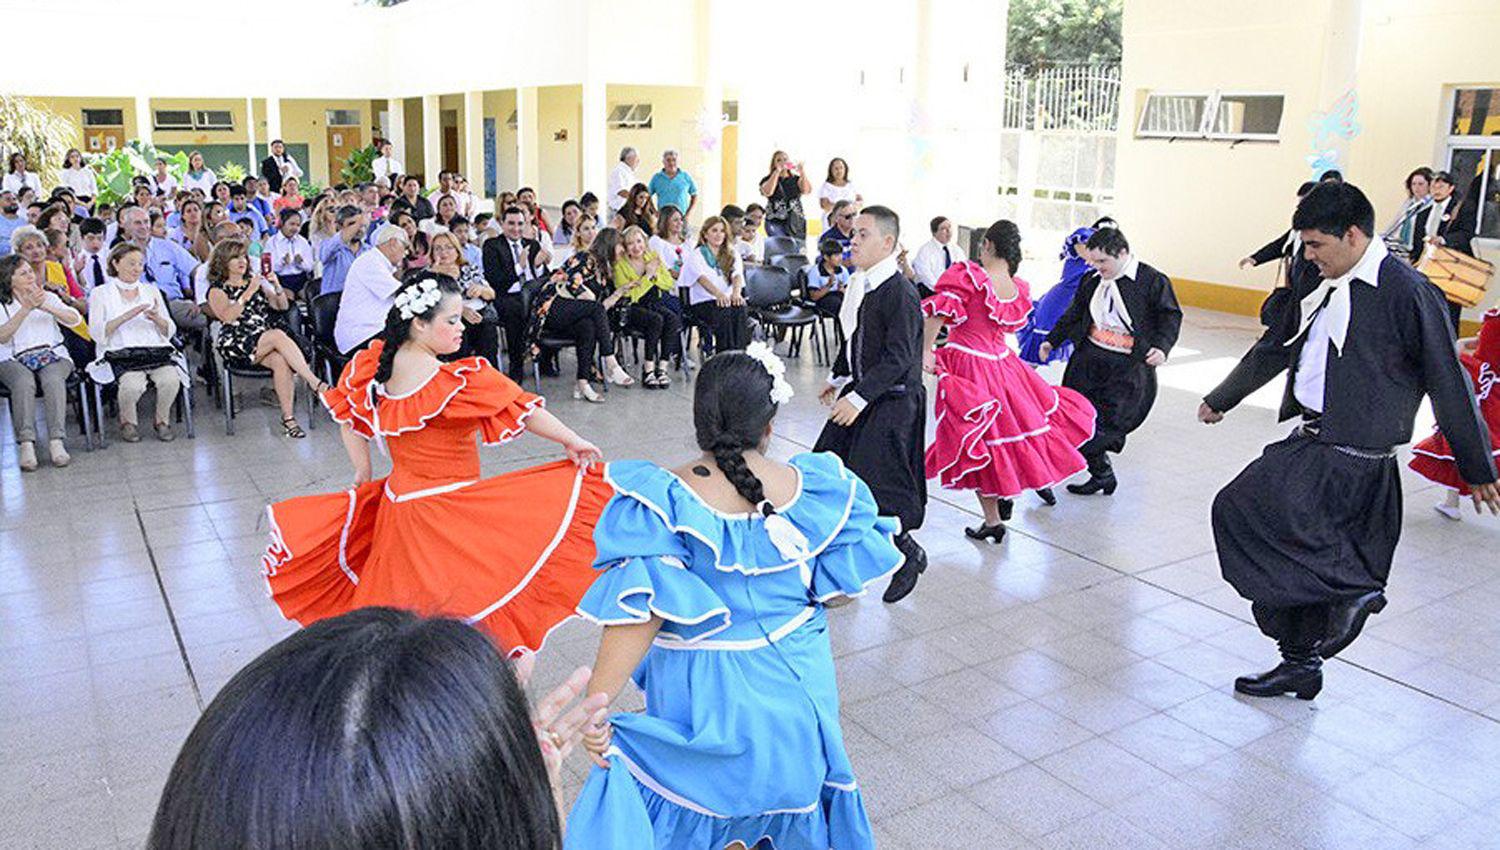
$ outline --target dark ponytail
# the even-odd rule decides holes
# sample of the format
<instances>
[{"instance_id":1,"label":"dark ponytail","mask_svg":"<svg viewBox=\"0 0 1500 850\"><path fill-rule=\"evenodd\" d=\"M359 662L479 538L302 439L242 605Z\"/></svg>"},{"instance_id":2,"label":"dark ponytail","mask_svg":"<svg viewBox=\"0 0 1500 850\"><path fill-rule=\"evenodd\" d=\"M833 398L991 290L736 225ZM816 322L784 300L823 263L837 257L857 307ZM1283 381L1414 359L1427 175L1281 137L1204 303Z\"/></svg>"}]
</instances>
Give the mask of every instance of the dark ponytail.
<instances>
[{"instance_id":1,"label":"dark ponytail","mask_svg":"<svg viewBox=\"0 0 1500 850\"><path fill-rule=\"evenodd\" d=\"M443 300L441 298L437 303L410 319L402 318L400 308L392 306L387 315L385 326L381 335L383 346L374 380L382 385L390 379L396 354L401 345L408 339L412 322L418 318L428 321L433 319ZM435 281L444 298L450 295L460 295L461 291L457 283L450 276L424 270L408 276L396 292L396 297L428 280Z\"/></svg>"},{"instance_id":2,"label":"dark ponytail","mask_svg":"<svg viewBox=\"0 0 1500 850\"><path fill-rule=\"evenodd\" d=\"M741 497L767 516L774 512L765 496L763 484L745 462L744 453L758 448L767 427L776 414L777 406L770 398L773 382L772 377L760 363L742 352L723 352L705 361L695 384L694 405L695 438L700 448L713 454L717 466Z\"/></svg>"}]
</instances>

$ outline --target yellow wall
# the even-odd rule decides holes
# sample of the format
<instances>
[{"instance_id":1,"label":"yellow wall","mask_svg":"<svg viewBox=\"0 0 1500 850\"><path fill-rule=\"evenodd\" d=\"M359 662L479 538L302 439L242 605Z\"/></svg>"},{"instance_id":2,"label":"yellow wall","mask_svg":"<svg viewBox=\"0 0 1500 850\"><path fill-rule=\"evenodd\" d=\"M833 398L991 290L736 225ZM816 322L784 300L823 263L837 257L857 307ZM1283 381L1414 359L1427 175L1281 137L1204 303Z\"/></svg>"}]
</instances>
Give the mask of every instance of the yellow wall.
<instances>
[{"instance_id":1,"label":"yellow wall","mask_svg":"<svg viewBox=\"0 0 1500 850\"><path fill-rule=\"evenodd\" d=\"M660 153L670 147L679 151L679 167L689 173L701 185L703 152L698 140L697 123L702 101L701 89L694 87L611 85L606 90L607 115L617 104L650 103L653 109L652 127L648 129L615 129L606 131L606 149L608 167L612 168L622 147L629 145L637 148L642 160L636 170L641 182L647 182L661 167ZM693 222L700 222L703 216L702 208L695 208L692 217ZM721 156L717 148L713 155Z\"/></svg>"},{"instance_id":2,"label":"yellow wall","mask_svg":"<svg viewBox=\"0 0 1500 850\"><path fill-rule=\"evenodd\" d=\"M327 186L340 181L339 175L329 175L328 144L326 111L331 109L354 110L358 112L362 146L372 142L373 116L370 111L370 101L362 99L349 100L280 100L282 139L288 143L307 143L309 163L302 163L306 174L319 185ZM263 123L257 130L257 141L263 143L267 142Z\"/></svg>"},{"instance_id":3,"label":"yellow wall","mask_svg":"<svg viewBox=\"0 0 1500 850\"><path fill-rule=\"evenodd\" d=\"M130 98L56 97L33 97L32 100L50 109L73 127L74 144L82 150L84 143L84 135L82 125L82 109L122 109L126 139L137 137L136 120L134 113L134 100Z\"/></svg>"},{"instance_id":4,"label":"yellow wall","mask_svg":"<svg viewBox=\"0 0 1500 850\"><path fill-rule=\"evenodd\" d=\"M495 119L496 131L496 175L495 180L497 191L514 190L516 186L517 164L517 133L507 123L509 116L516 108L516 93L514 89L489 92L484 93L484 115ZM475 169L470 169L469 179L471 190L481 194L484 188Z\"/></svg>"},{"instance_id":5,"label":"yellow wall","mask_svg":"<svg viewBox=\"0 0 1500 850\"><path fill-rule=\"evenodd\" d=\"M403 164L409 173L422 173L424 169L424 154L425 146L423 132L423 116L422 97L403 99L405 142L401 159ZM428 184L436 185L436 174L426 176Z\"/></svg>"},{"instance_id":6,"label":"yellow wall","mask_svg":"<svg viewBox=\"0 0 1500 850\"><path fill-rule=\"evenodd\" d=\"M580 86L550 86L538 88L536 142L538 149L539 178L537 190L546 203L557 203L580 194L581 171L580 152L582 91ZM562 141L555 140L554 135L559 130L567 130L567 139Z\"/></svg>"},{"instance_id":7,"label":"yellow wall","mask_svg":"<svg viewBox=\"0 0 1500 850\"><path fill-rule=\"evenodd\" d=\"M1123 72L1117 174L1118 219L1141 256L1171 275L1194 281L1190 289L1224 285L1262 290L1272 287L1276 274L1270 265L1241 272L1236 262L1287 228L1297 185L1313 176L1307 158L1312 148L1311 120L1329 106L1327 92L1348 84L1335 72L1325 78L1324 58L1330 39L1330 24L1353 0L1201 0L1188 7L1176 0L1130 0L1125 4ZM1500 86L1500 65L1494 61L1494 45L1500 42L1500 5L1488 0L1437 0L1416 4L1385 0L1365 0L1358 33L1358 63L1353 80L1359 99L1359 131L1338 164L1347 179L1364 189L1376 207L1378 228L1388 224L1404 198L1402 179L1416 165L1446 166L1443 141L1453 86ZM1285 94L1280 141L1239 143L1135 138L1134 130L1148 90L1234 90ZM1500 262L1500 243L1481 240L1475 244L1479 255ZM1223 304L1255 302L1231 293L1216 299ZM1488 303L1500 302L1500 282L1493 283ZM1441 49L1429 49L1434 33L1441 33Z\"/></svg>"}]
</instances>

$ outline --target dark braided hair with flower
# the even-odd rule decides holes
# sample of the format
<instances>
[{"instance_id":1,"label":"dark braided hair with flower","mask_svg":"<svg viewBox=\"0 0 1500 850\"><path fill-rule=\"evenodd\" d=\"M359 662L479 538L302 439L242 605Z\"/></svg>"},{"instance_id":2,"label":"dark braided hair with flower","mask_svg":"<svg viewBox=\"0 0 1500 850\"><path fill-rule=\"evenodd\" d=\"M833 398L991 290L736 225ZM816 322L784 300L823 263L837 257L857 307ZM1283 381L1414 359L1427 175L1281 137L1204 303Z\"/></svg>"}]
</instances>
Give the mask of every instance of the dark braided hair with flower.
<instances>
[{"instance_id":1,"label":"dark braided hair with flower","mask_svg":"<svg viewBox=\"0 0 1500 850\"><path fill-rule=\"evenodd\" d=\"M771 399L773 378L758 361L742 352L718 353L704 363L695 384L694 403L694 421L696 442L702 450L712 453L717 466L741 497L765 514L771 514L762 483L746 464L744 452L759 449L767 427L779 408Z\"/></svg>"},{"instance_id":2,"label":"dark braided hair with flower","mask_svg":"<svg viewBox=\"0 0 1500 850\"><path fill-rule=\"evenodd\" d=\"M450 296L461 296L461 291L456 281L450 276L424 270L407 276L395 294L396 296L418 287L424 282L430 280L435 282L443 297L421 313L409 319L402 317L400 307L392 306L387 315L385 326L381 335L383 347L374 379L377 383L383 384L390 379L396 354L401 345L408 339L412 322L419 318L429 322L434 318L443 301Z\"/></svg>"}]
</instances>

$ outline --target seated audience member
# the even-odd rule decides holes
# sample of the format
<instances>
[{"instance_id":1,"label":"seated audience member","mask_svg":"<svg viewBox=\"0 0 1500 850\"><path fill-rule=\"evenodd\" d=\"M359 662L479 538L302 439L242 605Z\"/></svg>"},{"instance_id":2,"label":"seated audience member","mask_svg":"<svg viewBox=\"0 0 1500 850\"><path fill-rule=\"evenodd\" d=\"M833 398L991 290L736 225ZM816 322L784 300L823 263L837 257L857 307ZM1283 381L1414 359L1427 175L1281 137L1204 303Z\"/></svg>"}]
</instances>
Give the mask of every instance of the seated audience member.
<instances>
[{"instance_id":1,"label":"seated audience member","mask_svg":"<svg viewBox=\"0 0 1500 850\"><path fill-rule=\"evenodd\" d=\"M167 231L166 218L159 209L152 209L150 213L150 231L153 238L164 239L167 237Z\"/></svg>"},{"instance_id":2,"label":"seated audience member","mask_svg":"<svg viewBox=\"0 0 1500 850\"><path fill-rule=\"evenodd\" d=\"M740 225L746 217L744 209L735 205L732 204L723 206L719 217L724 220L729 230L731 239L737 238Z\"/></svg>"},{"instance_id":3,"label":"seated audience member","mask_svg":"<svg viewBox=\"0 0 1500 850\"><path fill-rule=\"evenodd\" d=\"M95 288L103 284L106 279L105 271L108 253L105 242L106 225L101 219L90 217L79 224L80 249L75 254L74 277L83 288L85 296Z\"/></svg>"},{"instance_id":4,"label":"seated audience member","mask_svg":"<svg viewBox=\"0 0 1500 850\"><path fill-rule=\"evenodd\" d=\"M766 208L758 203L751 203L745 209L744 217L748 220L755 235L754 240L756 254L761 257L765 257L765 244L766 234L764 226L766 215Z\"/></svg>"},{"instance_id":5,"label":"seated audience member","mask_svg":"<svg viewBox=\"0 0 1500 850\"><path fill-rule=\"evenodd\" d=\"M71 277L70 271L64 263L49 258L50 249L48 235L39 229L28 225L13 232L11 238L12 253L24 259L31 267L40 285L46 290L57 294L66 305L82 313L87 310L81 287Z\"/></svg>"},{"instance_id":6,"label":"seated audience member","mask_svg":"<svg viewBox=\"0 0 1500 850\"><path fill-rule=\"evenodd\" d=\"M691 248L686 237L686 220L684 214L674 206L668 205L659 210L657 231L648 238L648 248L660 257L674 281L678 278L686 251ZM676 304L675 294L669 296L669 306L680 313L680 305Z\"/></svg>"},{"instance_id":7,"label":"seated audience member","mask_svg":"<svg viewBox=\"0 0 1500 850\"><path fill-rule=\"evenodd\" d=\"M283 209L280 214L278 231L265 242L265 251L271 258L272 271L281 284L294 298L300 294L310 279L314 266L314 254L309 240L300 234L302 215L297 209ZM286 183L292 183L296 178L287 178Z\"/></svg>"},{"instance_id":8,"label":"seated audience member","mask_svg":"<svg viewBox=\"0 0 1500 850\"><path fill-rule=\"evenodd\" d=\"M459 215L459 201L451 194L440 194L434 200L436 212L435 217L419 222L419 231L430 235L441 230L451 230L451 221Z\"/></svg>"},{"instance_id":9,"label":"seated audience member","mask_svg":"<svg viewBox=\"0 0 1500 850\"><path fill-rule=\"evenodd\" d=\"M305 199L300 193L300 186L296 177L288 177L283 180L281 190L272 203L273 214L287 209L300 210L305 203Z\"/></svg>"},{"instance_id":10,"label":"seated audience member","mask_svg":"<svg viewBox=\"0 0 1500 850\"><path fill-rule=\"evenodd\" d=\"M507 374L518 383L523 379L523 364L528 349L527 330L530 321L522 288L538 286L535 282L547 277L547 254L538 241L524 237L526 215L521 207L514 205L501 209L501 234L486 241L481 248L484 277L497 294L495 304L507 342Z\"/></svg>"},{"instance_id":11,"label":"seated audience member","mask_svg":"<svg viewBox=\"0 0 1500 850\"><path fill-rule=\"evenodd\" d=\"M711 351L741 350L748 344L750 336L747 311L743 294L744 278L743 262L735 252L728 225L722 218L711 217L702 224L698 246L688 254L678 281L679 285L689 289L687 311L697 321L711 331Z\"/></svg>"},{"instance_id":12,"label":"seated audience member","mask_svg":"<svg viewBox=\"0 0 1500 850\"><path fill-rule=\"evenodd\" d=\"M454 173L453 178L453 187L450 193L458 202L458 214L466 218L472 217L478 205L478 199L469 186L467 179L460 174Z\"/></svg>"},{"instance_id":13,"label":"seated audience member","mask_svg":"<svg viewBox=\"0 0 1500 850\"><path fill-rule=\"evenodd\" d=\"M67 402L66 383L74 368L62 328L77 327L84 320L78 311L64 303L55 292L45 290L31 265L23 257L12 255L0 259L0 382L7 391L20 471L29 472L38 469L38 458L35 447L37 390L40 385L49 442L49 455L53 466L64 467L71 461L65 446Z\"/></svg>"},{"instance_id":14,"label":"seated audience member","mask_svg":"<svg viewBox=\"0 0 1500 850\"><path fill-rule=\"evenodd\" d=\"M14 191L0 191L0 258L10 253L10 238L14 231L20 227L26 225L25 215L21 212L22 208Z\"/></svg>"},{"instance_id":15,"label":"seated audience member","mask_svg":"<svg viewBox=\"0 0 1500 850\"><path fill-rule=\"evenodd\" d=\"M665 261L658 255L648 249L646 233L633 225L625 230L622 237L623 249L613 265L613 280L616 293L623 293L625 298L624 328L642 334L644 345L644 361L642 367L642 386L651 389L663 389L670 386L670 360L681 356L681 320L678 314L663 302L664 297L674 294L676 283Z\"/></svg>"},{"instance_id":16,"label":"seated audience member","mask_svg":"<svg viewBox=\"0 0 1500 850\"><path fill-rule=\"evenodd\" d=\"M956 231L951 220L941 215L932 219L930 223L931 239L920 247L911 261L911 266L916 275L915 282L925 298L934 292L937 280L949 266L967 260L967 255L954 238Z\"/></svg>"},{"instance_id":17,"label":"seated audience member","mask_svg":"<svg viewBox=\"0 0 1500 850\"><path fill-rule=\"evenodd\" d=\"M230 203L226 210L228 219L237 223L246 220L253 222L257 235L267 232L269 228L266 219L259 210L249 204L249 194L244 186L235 186L230 189Z\"/></svg>"},{"instance_id":18,"label":"seated audience member","mask_svg":"<svg viewBox=\"0 0 1500 850\"><path fill-rule=\"evenodd\" d=\"M468 219L463 216L456 216L450 223L450 230L456 236L461 247L461 252L466 262L482 269L482 258L480 246L473 242L472 228Z\"/></svg>"},{"instance_id":19,"label":"seated audience member","mask_svg":"<svg viewBox=\"0 0 1500 850\"><path fill-rule=\"evenodd\" d=\"M311 370L301 349L286 331L272 326L273 312L285 312L291 305L291 297L273 274L267 278L251 266L245 245L238 240L226 240L216 245L209 266L209 303L214 315L222 324L215 344L216 350L226 364L235 368L261 366L271 370L274 390L281 412L284 435L297 440L306 436L293 413L295 377L301 377L314 392L327 388Z\"/></svg>"},{"instance_id":20,"label":"seated audience member","mask_svg":"<svg viewBox=\"0 0 1500 850\"><path fill-rule=\"evenodd\" d=\"M427 233L418 230L414 232L408 232L409 239L408 252L401 265L400 276L403 277L410 273L420 271L428 267L430 263L430 238ZM408 217L407 222L415 222Z\"/></svg>"},{"instance_id":21,"label":"seated audience member","mask_svg":"<svg viewBox=\"0 0 1500 850\"><path fill-rule=\"evenodd\" d=\"M578 198L582 214L590 216L594 218L596 222L600 221L599 213L600 199L592 192L586 192Z\"/></svg>"},{"instance_id":22,"label":"seated audience member","mask_svg":"<svg viewBox=\"0 0 1500 850\"><path fill-rule=\"evenodd\" d=\"M734 246L734 251L739 259L748 264L761 264L763 256L756 251L755 231L753 225L747 218L741 220Z\"/></svg>"},{"instance_id":23,"label":"seated audience member","mask_svg":"<svg viewBox=\"0 0 1500 850\"><path fill-rule=\"evenodd\" d=\"M216 201L210 201L205 203L203 217L206 226L211 229L217 227L219 224L229 222L227 206Z\"/></svg>"},{"instance_id":24,"label":"seated audience member","mask_svg":"<svg viewBox=\"0 0 1500 850\"><path fill-rule=\"evenodd\" d=\"M317 622L286 637L240 670L210 703L183 744L165 784L146 846L150 850L273 846L281 850L328 850L347 847L461 850L558 850L562 842L561 768L586 725L602 719L606 697L601 693L565 710L584 689L590 670L582 667L542 700L533 716L513 666L485 635L456 619L426 619L398 609L370 607ZM524 680L532 662L515 662ZM310 808L309 788L319 801Z\"/></svg>"},{"instance_id":25,"label":"seated audience member","mask_svg":"<svg viewBox=\"0 0 1500 850\"><path fill-rule=\"evenodd\" d=\"M839 245L841 252L840 262L847 268L853 268L852 252L853 222L859 211L850 201L838 201L833 204L828 216L828 229L822 234L820 241L832 240Z\"/></svg>"},{"instance_id":26,"label":"seated audience member","mask_svg":"<svg viewBox=\"0 0 1500 850\"><path fill-rule=\"evenodd\" d=\"M365 235L365 214L356 206L342 206L337 213L336 223L338 228L336 238L324 239L319 249L318 258L322 268L320 294L343 291L349 270L358 257L367 250Z\"/></svg>"},{"instance_id":27,"label":"seated audience member","mask_svg":"<svg viewBox=\"0 0 1500 850\"><path fill-rule=\"evenodd\" d=\"M339 206L334 198L324 196L314 203L305 228L305 235L313 249L315 258L320 252L323 242L327 239L337 236L339 231L338 220ZM318 271L322 270L319 264Z\"/></svg>"},{"instance_id":28,"label":"seated audience member","mask_svg":"<svg viewBox=\"0 0 1500 850\"><path fill-rule=\"evenodd\" d=\"M582 214L582 209L577 201L569 199L561 207L561 220L552 235L554 261L559 262L566 259L566 255L559 258L559 254L565 253L564 249L571 244L578 219Z\"/></svg>"},{"instance_id":29,"label":"seated audience member","mask_svg":"<svg viewBox=\"0 0 1500 850\"><path fill-rule=\"evenodd\" d=\"M208 278L209 264L205 262L194 270L192 281L194 300L211 320L217 320L209 304L208 293L210 287ZM230 222L223 222L210 230L211 243L210 252L211 257L213 247L224 241L235 240L247 245L247 254L249 242L239 226Z\"/></svg>"},{"instance_id":30,"label":"seated audience member","mask_svg":"<svg viewBox=\"0 0 1500 850\"><path fill-rule=\"evenodd\" d=\"M43 231L52 231L61 232L70 242L73 234L72 213L71 207L65 202L54 200L51 204L43 209L36 226Z\"/></svg>"},{"instance_id":31,"label":"seated audience member","mask_svg":"<svg viewBox=\"0 0 1500 850\"><path fill-rule=\"evenodd\" d=\"M430 201L421 194L421 182L416 176L408 175L402 178L400 200L406 201L414 218L419 221L435 216L435 211Z\"/></svg>"},{"instance_id":32,"label":"seated audience member","mask_svg":"<svg viewBox=\"0 0 1500 850\"><path fill-rule=\"evenodd\" d=\"M126 442L139 442L137 405L149 382L156 390L154 425L157 438L165 442L175 439L170 412L185 379L180 357L171 339L177 330L161 288L144 283L148 255L136 242L126 241L112 248L107 264L108 282L90 295L89 326L104 372L91 367L90 373L97 378L110 377L118 384L120 436Z\"/></svg>"},{"instance_id":33,"label":"seated audience member","mask_svg":"<svg viewBox=\"0 0 1500 850\"><path fill-rule=\"evenodd\" d=\"M543 355L540 341L544 336L569 338L574 341L577 364L574 398L600 404L605 399L591 387L590 380L604 381L624 387L636 382L619 364L616 357L609 311L620 301L621 295L615 291L611 281L612 261L619 240L614 230L606 229L595 236L592 220L580 220L574 244L580 246L563 266L542 284L534 296L527 334L534 355ZM600 375L596 365L601 359L607 375Z\"/></svg>"},{"instance_id":34,"label":"seated audience member","mask_svg":"<svg viewBox=\"0 0 1500 850\"><path fill-rule=\"evenodd\" d=\"M260 213L265 221L269 223L274 220L275 215L274 204L277 196L266 177L246 179L247 188L252 194L250 201L251 205Z\"/></svg>"},{"instance_id":35,"label":"seated audience member","mask_svg":"<svg viewBox=\"0 0 1500 850\"><path fill-rule=\"evenodd\" d=\"M550 240L552 228L544 213L538 200L534 189L530 187L523 187L516 192L516 202L529 206L532 211L532 222L537 228L539 232L546 233Z\"/></svg>"},{"instance_id":36,"label":"seated audience member","mask_svg":"<svg viewBox=\"0 0 1500 850\"><path fill-rule=\"evenodd\" d=\"M180 221L177 226L169 228L166 238L182 246L200 263L206 262L212 247L209 243L208 231L211 226L204 218L204 209L202 203L189 197L179 207Z\"/></svg>"},{"instance_id":37,"label":"seated audience member","mask_svg":"<svg viewBox=\"0 0 1500 850\"><path fill-rule=\"evenodd\" d=\"M835 239L825 238L819 243L819 257L816 263L804 267L807 298L812 301L815 309L822 315L837 318L844 299L844 290L849 281L850 273L843 263L844 249Z\"/></svg>"},{"instance_id":38,"label":"seated audience member","mask_svg":"<svg viewBox=\"0 0 1500 850\"><path fill-rule=\"evenodd\" d=\"M400 282L397 276L399 265L407 253L410 239L406 230L393 224L381 225L374 238L373 248L354 260L342 285L343 294L335 322L334 337L340 352L347 356L363 349L382 332Z\"/></svg>"},{"instance_id":39,"label":"seated audience member","mask_svg":"<svg viewBox=\"0 0 1500 850\"><path fill-rule=\"evenodd\" d=\"M464 334L462 345L455 357L459 358L478 355L487 359L499 370L499 353L498 315L493 305L496 291L484 281L481 267L469 261L464 255L462 242L456 233L449 231L440 231L430 236L431 271L453 278L458 284L464 299L462 315Z\"/></svg>"},{"instance_id":40,"label":"seated audience member","mask_svg":"<svg viewBox=\"0 0 1500 850\"><path fill-rule=\"evenodd\" d=\"M650 190L646 185L638 183L630 188L626 202L615 215L612 226L621 231L626 227L635 226L646 232L656 232L656 213L652 203Z\"/></svg>"},{"instance_id":41,"label":"seated audience member","mask_svg":"<svg viewBox=\"0 0 1500 850\"><path fill-rule=\"evenodd\" d=\"M480 213L473 218L473 241L476 246L482 248L485 241L500 234L499 225L494 215L490 213Z\"/></svg>"}]
</instances>

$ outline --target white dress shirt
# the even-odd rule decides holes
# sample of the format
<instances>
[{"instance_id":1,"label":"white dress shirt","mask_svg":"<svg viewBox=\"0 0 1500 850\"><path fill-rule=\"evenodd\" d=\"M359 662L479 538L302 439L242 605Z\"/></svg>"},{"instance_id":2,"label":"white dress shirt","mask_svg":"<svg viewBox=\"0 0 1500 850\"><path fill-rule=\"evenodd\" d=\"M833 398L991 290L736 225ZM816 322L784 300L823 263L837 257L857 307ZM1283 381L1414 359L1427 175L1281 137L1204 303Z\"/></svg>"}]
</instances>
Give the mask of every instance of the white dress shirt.
<instances>
[{"instance_id":1,"label":"white dress shirt","mask_svg":"<svg viewBox=\"0 0 1500 850\"><path fill-rule=\"evenodd\" d=\"M621 192L627 192L639 181L634 171L625 162L619 161L612 169L609 175L606 201L610 210L616 212L624 205L626 198L619 196Z\"/></svg>"},{"instance_id":2,"label":"white dress shirt","mask_svg":"<svg viewBox=\"0 0 1500 850\"><path fill-rule=\"evenodd\" d=\"M300 180L304 175L303 171L291 155L288 153L278 157L273 154L271 158L275 160L277 165L281 172L283 179L291 176Z\"/></svg>"},{"instance_id":3,"label":"white dress shirt","mask_svg":"<svg viewBox=\"0 0 1500 850\"><path fill-rule=\"evenodd\" d=\"M86 294L108 280L107 265L108 250L104 250L97 254L93 254L81 249L77 255L83 259L83 271L75 271L75 277Z\"/></svg>"},{"instance_id":4,"label":"white dress shirt","mask_svg":"<svg viewBox=\"0 0 1500 850\"><path fill-rule=\"evenodd\" d=\"M1383 240L1376 238L1371 240L1360 260L1345 274L1331 280L1325 280L1300 303L1299 333L1287 343L1292 343L1305 332L1307 337L1299 356L1293 394L1297 401L1308 411L1321 412L1324 408L1325 384L1329 346L1331 342L1337 354L1341 355L1351 315L1351 297L1349 289L1355 280L1373 287L1378 286L1379 267L1389 253Z\"/></svg>"},{"instance_id":5,"label":"white dress shirt","mask_svg":"<svg viewBox=\"0 0 1500 850\"><path fill-rule=\"evenodd\" d=\"M89 167L84 165L76 168L62 169L61 174L61 185L71 190L75 195L80 196L92 197L98 193L96 173Z\"/></svg>"},{"instance_id":6,"label":"white dress shirt","mask_svg":"<svg viewBox=\"0 0 1500 850\"><path fill-rule=\"evenodd\" d=\"M314 256L310 242L300 234L296 234L289 239L278 231L266 241L266 249L273 259L272 271L279 276L311 273L314 265Z\"/></svg>"},{"instance_id":7,"label":"white dress shirt","mask_svg":"<svg viewBox=\"0 0 1500 850\"><path fill-rule=\"evenodd\" d=\"M861 304L867 294L877 289L885 282L893 278L899 271L898 255L893 253L867 270L859 271L852 275L847 286L839 314L839 323L844 332L844 346L847 360L852 366L855 358L853 348ZM852 392L845 396L857 410L862 411L869 402ZM830 377L829 383L839 388L849 383L854 379L850 376Z\"/></svg>"},{"instance_id":8,"label":"white dress shirt","mask_svg":"<svg viewBox=\"0 0 1500 850\"><path fill-rule=\"evenodd\" d=\"M19 193L23 187L31 187L37 196L37 200L41 200L42 189L38 175L32 172L26 172L24 176L13 173L7 173L0 181L0 190Z\"/></svg>"},{"instance_id":9,"label":"white dress shirt","mask_svg":"<svg viewBox=\"0 0 1500 850\"><path fill-rule=\"evenodd\" d=\"M213 186L219 181L217 175L210 169L206 168L201 174L195 177L190 171L186 173L182 181L182 187L187 190L198 189L204 193L205 198L211 198Z\"/></svg>"},{"instance_id":10,"label":"white dress shirt","mask_svg":"<svg viewBox=\"0 0 1500 850\"><path fill-rule=\"evenodd\" d=\"M700 279L706 279L722 293L730 293L733 277L738 276L743 277L743 263L740 257L736 254L734 267L728 280L721 270L715 268L704 258L701 250L696 248L684 252L683 266L679 278L679 283L690 287L688 304L693 305L716 300L700 283Z\"/></svg>"},{"instance_id":11,"label":"white dress shirt","mask_svg":"<svg viewBox=\"0 0 1500 850\"><path fill-rule=\"evenodd\" d=\"M352 264L346 278L334 329L335 341L340 351L346 353L384 328L387 315L394 301L394 296L400 285L395 267L378 248L363 252Z\"/></svg>"},{"instance_id":12,"label":"white dress shirt","mask_svg":"<svg viewBox=\"0 0 1500 850\"><path fill-rule=\"evenodd\" d=\"M938 279L949 265L967 260L966 254L956 241L941 243L934 238L919 247L911 262L912 268L918 283L934 289ZM945 247L948 251L947 260L944 253Z\"/></svg>"},{"instance_id":13,"label":"white dress shirt","mask_svg":"<svg viewBox=\"0 0 1500 850\"><path fill-rule=\"evenodd\" d=\"M372 164L372 173L376 180L383 178L389 181L396 175L405 173L403 164L394 157L381 156L376 158Z\"/></svg>"}]
</instances>

